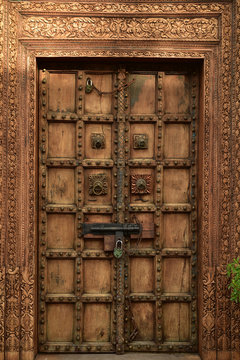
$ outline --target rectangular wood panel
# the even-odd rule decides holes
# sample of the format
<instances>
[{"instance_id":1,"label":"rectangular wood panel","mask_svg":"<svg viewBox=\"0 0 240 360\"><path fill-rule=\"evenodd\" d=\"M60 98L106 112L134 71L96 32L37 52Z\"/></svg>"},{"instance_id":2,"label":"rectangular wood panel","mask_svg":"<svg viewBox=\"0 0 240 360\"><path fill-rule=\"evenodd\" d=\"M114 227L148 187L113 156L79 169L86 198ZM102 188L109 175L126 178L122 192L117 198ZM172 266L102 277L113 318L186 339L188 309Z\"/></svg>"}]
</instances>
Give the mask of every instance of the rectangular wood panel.
<instances>
[{"instance_id":1,"label":"rectangular wood panel","mask_svg":"<svg viewBox=\"0 0 240 360\"><path fill-rule=\"evenodd\" d=\"M48 141L49 145L48 150L48 157L65 158L74 158L76 150L76 142L75 125L71 123L70 124L64 123L50 123L48 129Z\"/></svg>"},{"instance_id":2,"label":"rectangular wood panel","mask_svg":"<svg viewBox=\"0 0 240 360\"><path fill-rule=\"evenodd\" d=\"M154 305L151 303L144 302L138 303L139 302L135 302L133 303L132 304L132 311L136 325L139 330L137 335L135 339L137 341L154 341L155 326L154 313L155 312Z\"/></svg>"},{"instance_id":3,"label":"rectangular wood panel","mask_svg":"<svg viewBox=\"0 0 240 360\"><path fill-rule=\"evenodd\" d=\"M154 266L153 259L149 258L144 258L140 257L142 258L131 258L130 261L131 286L131 293L152 293L154 289Z\"/></svg>"},{"instance_id":4,"label":"rectangular wood panel","mask_svg":"<svg viewBox=\"0 0 240 360\"><path fill-rule=\"evenodd\" d=\"M48 214L47 219L47 245L49 249L72 249L74 245L75 233L75 216L72 214Z\"/></svg>"},{"instance_id":5,"label":"rectangular wood panel","mask_svg":"<svg viewBox=\"0 0 240 360\"><path fill-rule=\"evenodd\" d=\"M189 304L185 303L167 303L169 304L164 304L163 308L164 330L164 340L168 342L188 342L190 339L190 321L189 323L190 313Z\"/></svg>"},{"instance_id":6,"label":"rectangular wood panel","mask_svg":"<svg viewBox=\"0 0 240 360\"><path fill-rule=\"evenodd\" d=\"M47 342L72 342L73 340L74 322L74 308L72 304L47 304Z\"/></svg>"},{"instance_id":7,"label":"rectangular wood panel","mask_svg":"<svg viewBox=\"0 0 240 360\"><path fill-rule=\"evenodd\" d=\"M48 285L48 290L47 288L48 293L53 294L70 294L74 292L74 284L75 272L74 261L72 260L64 260L52 259L48 261L47 267Z\"/></svg>"},{"instance_id":8,"label":"rectangular wood panel","mask_svg":"<svg viewBox=\"0 0 240 360\"><path fill-rule=\"evenodd\" d=\"M87 294L91 293L94 294L109 294L111 291L111 264L110 260L104 260L84 260L83 267L84 273L83 288L83 292Z\"/></svg>"},{"instance_id":9,"label":"rectangular wood panel","mask_svg":"<svg viewBox=\"0 0 240 360\"><path fill-rule=\"evenodd\" d=\"M84 304L83 331L83 335L84 333L83 341L88 342L109 342L111 338L110 333L111 335L111 330L109 326L111 315L110 304Z\"/></svg>"},{"instance_id":10,"label":"rectangular wood panel","mask_svg":"<svg viewBox=\"0 0 240 360\"><path fill-rule=\"evenodd\" d=\"M75 177L73 169L59 168L51 168L48 172L48 199L49 203L56 204L73 204L75 199Z\"/></svg>"},{"instance_id":11,"label":"rectangular wood panel","mask_svg":"<svg viewBox=\"0 0 240 360\"><path fill-rule=\"evenodd\" d=\"M174 213L164 214L163 219L163 248L188 248L190 244L190 218L189 214L177 213L173 214Z\"/></svg>"},{"instance_id":12,"label":"rectangular wood panel","mask_svg":"<svg viewBox=\"0 0 240 360\"><path fill-rule=\"evenodd\" d=\"M76 82L76 73L51 73L50 71L49 78L49 93L48 97L49 105L49 111L58 112L75 112L76 108L75 90Z\"/></svg>"}]
</instances>

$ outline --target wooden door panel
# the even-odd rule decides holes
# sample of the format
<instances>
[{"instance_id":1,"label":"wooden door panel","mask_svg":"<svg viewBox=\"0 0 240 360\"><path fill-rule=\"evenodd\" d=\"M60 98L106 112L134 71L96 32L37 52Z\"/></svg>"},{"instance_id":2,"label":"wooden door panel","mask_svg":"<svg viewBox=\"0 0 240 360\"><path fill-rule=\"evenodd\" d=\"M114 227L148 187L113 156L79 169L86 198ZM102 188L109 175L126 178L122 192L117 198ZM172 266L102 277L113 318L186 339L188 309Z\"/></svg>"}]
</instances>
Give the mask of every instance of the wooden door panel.
<instances>
[{"instance_id":1,"label":"wooden door panel","mask_svg":"<svg viewBox=\"0 0 240 360\"><path fill-rule=\"evenodd\" d=\"M48 199L49 203L54 204L73 204L75 201L75 175L73 169L59 168L51 168L48 172Z\"/></svg>"},{"instance_id":2,"label":"wooden door panel","mask_svg":"<svg viewBox=\"0 0 240 360\"><path fill-rule=\"evenodd\" d=\"M82 352L167 351L187 352L196 350L196 193L198 79L196 74L161 72L126 72L123 68L115 72L108 71L40 71L39 154L39 190L39 336L40 350L44 352ZM113 257L114 240L112 235L82 235L82 223L107 223L111 222L141 223L143 228L141 236L133 235L124 238L124 255L119 261Z\"/></svg>"},{"instance_id":3,"label":"wooden door panel","mask_svg":"<svg viewBox=\"0 0 240 360\"><path fill-rule=\"evenodd\" d=\"M47 265L47 283L48 285L47 292L51 294L74 294L74 285L75 271L74 260L66 260L62 261L62 259L49 259Z\"/></svg>"},{"instance_id":4,"label":"wooden door panel","mask_svg":"<svg viewBox=\"0 0 240 360\"><path fill-rule=\"evenodd\" d=\"M149 293L153 293L154 289L154 259L152 258L139 257L139 258L135 257L134 258L130 258L130 291L133 296L136 293L142 293L146 294Z\"/></svg>"},{"instance_id":5,"label":"wooden door panel","mask_svg":"<svg viewBox=\"0 0 240 360\"><path fill-rule=\"evenodd\" d=\"M163 90L162 94L163 98L164 108L164 112L167 114L176 114L176 118L178 114L190 114L190 99L191 101L190 92L190 80L189 75L175 74L166 74L163 78L163 82L162 86Z\"/></svg>"},{"instance_id":6,"label":"wooden door panel","mask_svg":"<svg viewBox=\"0 0 240 360\"><path fill-rule=\"evenodd\" d=\"M132 307L132 311L136 324L136 325L139 330L137 335L135 339L136 342L143 342L141 341L148 342L153 342L155 337L155 305L151 302L132 302L131 309ZM142 346L139 343L140 347Z\"/></svg>"},{"instance_id":7,"label":"wooden door panel","mask_svg":"<svg viewBox=\"0 0 240 360\"><path fill-rule=\"evenodd\" d=\"M163 248L188 248L190 244L190 219L189 214L178 213L172 214L173 213L163 214L163 225L162 223L163 231Z\"/></svg>"},{"instance_id":8,"label":"wooden door panel","mask_svg":"<svg viewBox=\"0 0 240 360\"><path fill-rule=\"evenodd\" d=\"M75 128L75 124L71 123L50 123L48 127L48 144L49 142L48 151L48 156L51 158L74 158L76 151L76 141Z\"/></svg>"},{"instance_id":9,"label":"wooden door panel","mask_svg":"<svg viewBox=\"0 0 240 360\"><path fill-rule=\"evenodd\" d=\"M85 79L90 78L97 89L101 92L110 92L110 94L105 94L100 97L98 91L93 91L86 96L85 97L85 114L112 114L112 96L111 92L113 91L113 78L112 74L96 74L92 73L85 73Z\"/></svg>"},{"instance_id":10,"label":"wooden door panel","mask_svg":"<svg viewBox=\"0 0 240 360\"><path fill-rule=\"evenodd\" d=\"M164 139L164 158L166 159L170 158L177 159L189 158L190 131L190 125L188 124L176 124L172 123L174 124L166 124L165 128Z\"/></svg>"},{"instance_id":11,"label":"wooden door panel","mask_svg":"<svg viewBox=\"0 0 240 360\"><path fill-rule=\"evenodd\" d=\"M84 260L83 265L84 280L83 281L83 294L111 294L111 260L101 259L103 260Z\"/></svg>"},{"instance_id":12,"label":"wooden door panel","mask_svg":"<svg viewBox=\"0 0 240 360\"><path fill-rule=\"evenodd\" d=\"M170 258L163 258L163 272L162 287L164 293L188 293L190 289L190 260L187 258L177 258L174 257Z\"/></svg>"},{"instance_id":13,"label":"wooden door panel","mask_svg":"<svg viewBox=\"0 0 240 360\"><path fill-rule=\"evenodd\" d=\"M97 169L86 169L85 172L84 183L85 205L89 206L94 205L112 205L112 185L111 170L107 169Z\"/></svg>"},{"instance_id":14,"label":"wooden door panel","mask_svg":"<svg viewBox=\"0 0 240 360\"><path fill-rule=\"evenodd\" d=\"M144 212L137 214L136 218L138 220L137 221L141 223L143 228L142 231L141 237L141 241L139 241L139 236L137 235L131 235L131 238L130 247L134 247L138 246L139 248L144 247L149 248L153 248L153 243L155 235L154 214L149 212ZM134 216L132 218L134 221Z\"/></svg>"},{"instance_id":15,"label":"wooden door panel","mask_svg":"<svg viewBox=\"0 0 240 360\"><path fill-rule=\"evenodd\" d=\"M130 82L134 81L130 89L130 109L131 114L150 114L155 113L155 108L156 94L155 87L156 85L155 80L155 76L153 75L138 74L134 74L129 77Z\"/></svg>"},{"instance_id":16,"label":"wooden door panel","mask_svg":"<svg viewBox=\"0 0 240 360\"><path fill-rule=\"evenodd\" d=\"M71 214L47 214L47 235L48 233L47 239L47 243L48 249L71 249L74 247L75 231L75 215Z\"/></svg>"},{"instance_id":17,"label":"wooden door panel","mask_svg":"<svg viewBox=\"0 0 240 360\"><path fill-rule=\"evenodd\" d=\"M164 332L163 336L165 341L169 343L174 342L190 342L190 325L189 321L190 315L190 305L186 303L178 303L165 303L163 306Z\"/></svg>"},{"instance_id":18,"label":"wooden door panel","mask_svg":"<svg viewBox=\"0 0 240 360\"><path fill-rule=\"evenodd\" d=\"M58 112L62 113L65 112L72 113L76 112L76 100L75 96L76 78L76 73L56 73L50 72L48 80L49 85L48 94L49 107L48 108L50 112Z\"/></svg>"},{"instance_id":19,"label":"wooden door panel","mask_svg":"<svg viewBox=\"0 0 240 360\"><path fill-rule=\"evenodd\" d=\"M86 124L85 131L85 159L111 159L112 153L111 155L112 147L112 128L110 124Z\"/></svg>"},{"instance_id":20,"label":"wooden door panel","mask_svg":"<svg viewBox=\"0 0 240 360\"><path fill-rule=\"evenodd\" d=\"M109 324L111 320L111 308L110 304L86 304L85 302L83 313L84 313L83 318L83 342L94 342L98 343L105 342L111 342L111 334Z\"/></svg>"},{"instance_id":21,"label":"wooden door panel","mask_svg":"<svg viewBox=\"0 0 240 360\"><path fill-rule=\"evenodd\" d=\"M47 318L47 333L46 340L49 342L53 342L54 344L64 342L71 343L74 338L73 333L74 335L74 305L70 304L47 304L47 310L46 308ZM58 346L60 345L55 345Z\"/></svg>"},{"instance_id":22,"label":"wooden door panel","mask_svg":"<svg viewBox=\"0 0 240 360\"><path fill-rule=\"evenodd\" d=\"M164 170L163 181L163 199L164 203L173 204L189 203L189 197L190 177L189 170L187 169L174 169L170 168Z\"/></svg>"},{"instance_id":23,"label":"wooden door panel","mask_svg":"<svg viewBox=\"0 0 240 360\"><path fill-rule=\"evenodd\" d=\"M141 128L142 127L137 124L132 123L131 125L130 123L130 157L134 159L151 159L154 157L155 145L155 141L154 126L153 124L149 124L149 126L144 128L144 133L142 133Z\"/></svg>"}]
</instances>

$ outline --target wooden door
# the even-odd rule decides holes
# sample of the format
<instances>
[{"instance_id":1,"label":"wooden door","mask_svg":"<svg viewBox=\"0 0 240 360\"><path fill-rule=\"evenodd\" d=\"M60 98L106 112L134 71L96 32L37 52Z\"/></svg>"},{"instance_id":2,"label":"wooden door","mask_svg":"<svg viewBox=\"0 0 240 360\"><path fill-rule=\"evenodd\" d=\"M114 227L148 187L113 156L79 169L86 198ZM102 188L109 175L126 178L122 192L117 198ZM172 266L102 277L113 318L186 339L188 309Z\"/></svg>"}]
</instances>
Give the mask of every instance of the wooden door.
<instances>
[{"instance_id":1,"label":"wooden door","mask_svg":"<svg viewBox=\"0 0 240 360\"><path fill-rule=\"evenodd\" d=\"M116 71L102 71L41 70L39 92L39 277L39 348L41 352L114 352L121 353L125 351L184 352L197 351L197 341L196 230L196 172L198 81L196 73L146 72L128 72L120 68ZM142 236L132 235L124 239L124 254L119 260L114 258L112 236L82 235L82 223L132 223L139 222L143 225Z\"/></svg>"}]
</instances>

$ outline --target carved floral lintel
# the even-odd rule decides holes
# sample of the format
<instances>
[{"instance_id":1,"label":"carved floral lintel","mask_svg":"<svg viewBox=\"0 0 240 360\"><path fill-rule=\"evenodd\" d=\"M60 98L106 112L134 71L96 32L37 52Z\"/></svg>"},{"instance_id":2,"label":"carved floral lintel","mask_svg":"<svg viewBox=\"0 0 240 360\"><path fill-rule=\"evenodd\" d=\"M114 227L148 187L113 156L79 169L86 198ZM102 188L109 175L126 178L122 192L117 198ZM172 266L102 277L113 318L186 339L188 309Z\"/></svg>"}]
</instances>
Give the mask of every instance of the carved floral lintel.
<instances>
[{"instance_id":1,"label":"carved floral lintel","mask_svg":"<svg viewBox=\"0 0 240 360\"><path fill-rule=\"evenodd\" d=\"M22 18L22 37L24 38L69 39L107 39L164 40L195 40L214 41L218 40L218 19L214 17L197 17L193 18L171 17L147 17L143 18L133 17L69 17L51 16L28 16L24 15Z\"/></svg>"}]
</instances>

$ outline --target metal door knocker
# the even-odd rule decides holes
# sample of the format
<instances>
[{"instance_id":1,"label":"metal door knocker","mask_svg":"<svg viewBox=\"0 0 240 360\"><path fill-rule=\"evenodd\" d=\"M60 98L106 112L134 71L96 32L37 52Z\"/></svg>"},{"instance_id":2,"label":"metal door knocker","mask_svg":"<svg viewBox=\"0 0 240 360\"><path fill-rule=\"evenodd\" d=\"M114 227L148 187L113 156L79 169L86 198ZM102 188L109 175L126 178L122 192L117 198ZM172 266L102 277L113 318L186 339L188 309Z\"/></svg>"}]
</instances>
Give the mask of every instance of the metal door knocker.
<instances>
[{"instance_id":1,"label":"metal door knocker","mask_svg":"<svg viewBox=\"0 0 240 360\"><path fill-rule=\"evenodd\" d=\"M141 178L137 180L136 185L137 188L139 192L144 192L146 190L147 186L146 180L142 178Z\"/></svg>"},{"instance_id":2,"label":"metal door knocker","mask_svg":"<svg viewBox=\"0 0 240 360\"><path fill-rule=\"evenodd\" d=\"M96 196L106 195L108 190L108 182L106 174L95 174L89 176L89 195Z\"/></svg>"}]
</instances>

